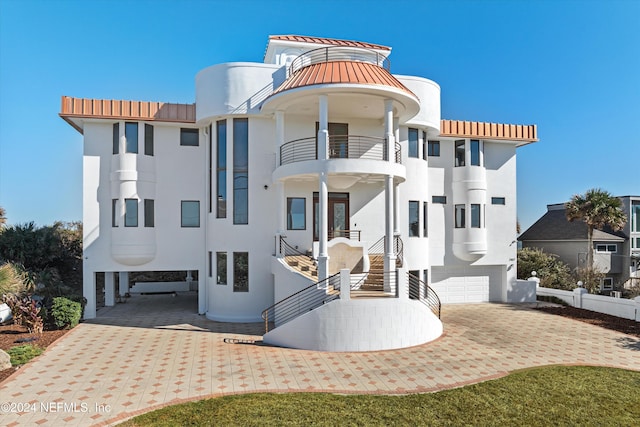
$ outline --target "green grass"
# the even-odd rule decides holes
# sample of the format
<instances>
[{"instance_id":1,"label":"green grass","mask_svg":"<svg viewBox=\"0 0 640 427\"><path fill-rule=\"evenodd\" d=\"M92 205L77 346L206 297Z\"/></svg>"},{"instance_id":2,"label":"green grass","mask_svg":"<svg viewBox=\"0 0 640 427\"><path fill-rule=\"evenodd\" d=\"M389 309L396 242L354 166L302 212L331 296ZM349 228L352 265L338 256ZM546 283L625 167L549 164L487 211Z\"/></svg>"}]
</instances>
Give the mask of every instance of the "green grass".
<instances>
[{"instance_id":1,"label":"green grass","mask_svg":"<svg viewBox=\"0 0 640 427\"><path fill-rule=\"evenodd\" d=\"M40 355L44 350L37 346L27 344L10 348L7 352L9 355L12 366L16 366L25 364L30 360Z\"/></svg>"},{"instance_id":2,"label":"green grass","mask_svg":"<svg viewBox=\"0 0 640 427\"><path fill-rule=\"evenodd\" d=\"M396 396L366 395L341 395L316 393L254 394L229 396L168 407L136 417L121 425L126 426L249 426L324 425L381 426L396 425L409 426L428 425L451 426L477 425L486 426L623 426L640 425L640 372L609 368L552 366L516 372L504 378L437 393Z\"/></svg>"}]
</instances>

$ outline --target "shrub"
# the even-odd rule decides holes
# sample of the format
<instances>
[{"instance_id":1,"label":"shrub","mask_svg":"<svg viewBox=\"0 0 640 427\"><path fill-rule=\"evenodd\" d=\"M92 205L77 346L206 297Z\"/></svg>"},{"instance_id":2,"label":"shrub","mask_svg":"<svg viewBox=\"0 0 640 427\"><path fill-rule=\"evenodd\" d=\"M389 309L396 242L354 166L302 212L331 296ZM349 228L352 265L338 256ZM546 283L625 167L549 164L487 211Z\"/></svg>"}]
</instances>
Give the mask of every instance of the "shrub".
<instances>
[{"instance_id":1,"label":"shrub","mask_svg":"<svg viewBox=\"0 0 640 427\"><path fill-rule=\"evenodd\" d=\"M26 363L33 358L39 356L43 352L43 348L29 344L11 347L7 352L9 355L12 366L22 365Z\"/></svg>"},{"instance_id":2,"label":"shrub","mask_svg":"<svg viewBox=\"0 0 640 427\"><path fill-rule=\"evenodd\" d=\"M13 294L3 295L3 300L11 309L15 324L26 327L30 333L42 333L44 325L42 316L41 315L41 307L37 301L32 299L30 295L20 296Z\"/></svg>"},{"instance_id":3,"label":"shrub","mask_svg":"<svg viewBox=\"0 0 640 427\"><path fill-rule=\"evenodd\" d=\"M602 280L605 276L605 274L594 268L590 268L586 267L588 268L577 269L575 276L576 281L583 281L583 286L588 292L592 294L596 294L600 293L601 289L601 284Z\"/></svg>"},{"instance_id":4,"label":"shrub","mask_svg":"<svg viewBox=\"0 0 640 427\"><path fill-rule=\"evenodd\" d=\"M574 289L576 281L571 277L571 273L568 265L561 261L557 255L546 253L540 249L534 248L524 248L518 251L517 258L517 273L518 279L526 279L530 277L532 271L536 271L537 276L540 280L540 286L550 288L569 290Z\"/></svg>"},{"instance_id":5,"label":"shrub","mask_svg":"<svg viewBox=\"0 0 640 427\"><path fill-rule=\"evenodd\" d=\"M15 265L9 262L0 265L0 295L21 293L27 290L20 269Z\"/></svg>"},{"instance_id":6,"label":"shrub","mask_svg":"<svg viewBox=\"0 0 640 427\"><path fill-rule=\"evenodd\" d=\"M78 324L81 317L82 311L81 304L64 297L57 297L53 299L53 304L51 310L51 315L56 326L61 329L64 328L73 328Z\"/></svg>"}]
</instances>

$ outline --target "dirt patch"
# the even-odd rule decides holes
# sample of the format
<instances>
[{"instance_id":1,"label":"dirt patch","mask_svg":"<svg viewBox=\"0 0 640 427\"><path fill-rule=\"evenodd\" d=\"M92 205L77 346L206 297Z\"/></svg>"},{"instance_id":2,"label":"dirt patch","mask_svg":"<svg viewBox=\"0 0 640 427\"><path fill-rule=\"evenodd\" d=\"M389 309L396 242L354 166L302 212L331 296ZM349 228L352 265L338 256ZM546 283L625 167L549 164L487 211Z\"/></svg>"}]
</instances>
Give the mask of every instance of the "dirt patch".
<instances>
[{"instance_id":1,"label":"dirt patch","mask_svg":"<svg viewBox=\"0 0 640 427\"><path fill-rule=\"evenodd\" d=\"M621 318L602 313L595 312L568 306L561 306L557 307L538 307L536 309L544 312L574 319L583 322L635 336L640 337L640 323L633 320Z\"/></svg>"},{"instance_id":2,"label":"dirt patch","mask_svg":"<svg viewBox=\"0 0 640 427\"><path fill-rule=\"evenodd\" d=\"M0 326L0 349L6 351L12 347L25 344L31 344L43 348L47 347L70 330L46 330L41 334L31 334L23 327L15 325L8 325L6 326ZM18 368L13 367L0 372L0 384L8 377L15 372Z\"/></svg>"}]
</instances>

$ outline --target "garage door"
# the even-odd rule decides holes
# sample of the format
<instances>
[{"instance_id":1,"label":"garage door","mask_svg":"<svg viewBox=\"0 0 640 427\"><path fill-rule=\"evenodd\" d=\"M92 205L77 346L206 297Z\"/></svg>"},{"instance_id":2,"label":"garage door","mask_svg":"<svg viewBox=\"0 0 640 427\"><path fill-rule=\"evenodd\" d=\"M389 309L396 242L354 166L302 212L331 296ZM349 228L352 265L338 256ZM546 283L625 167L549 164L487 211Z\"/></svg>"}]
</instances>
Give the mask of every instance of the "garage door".
<instances>
[{"instance_id":1,"label":"garage door","mask_svg":"<svg viewBox=\"0 0 640 427\"><path fill-rule=\"evenodd\" d=\"M442 303L467 303L486 302L492 300L500 300L501 294L501 267L495 266L490 267L469 267L465 268L433 267L431 280L432 280L431 286L436 292L440 298Z\"/></svg>"}]
</instances>

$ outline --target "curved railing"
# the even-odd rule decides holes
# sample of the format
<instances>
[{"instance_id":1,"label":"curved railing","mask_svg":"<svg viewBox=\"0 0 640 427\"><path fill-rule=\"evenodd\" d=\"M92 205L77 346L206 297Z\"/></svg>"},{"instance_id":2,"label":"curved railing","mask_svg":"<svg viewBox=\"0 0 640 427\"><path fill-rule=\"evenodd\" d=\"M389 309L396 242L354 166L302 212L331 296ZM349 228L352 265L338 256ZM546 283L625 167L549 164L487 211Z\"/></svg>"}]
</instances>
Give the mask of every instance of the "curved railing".
<instances>
[{"instance_id":1,"label":"curved railing","mask_svg":"<svg viewBox=\"0 0 640 427\"><path fill-rule=\"evenodd\" d=\"M387 148L387 141L385 138L357 135L331 135L329 138L329 159L364 159L388 161ZM317 160L317 141L315 137L303 138L287 142L280 147L280 166L301 161ZM394 161L401 164L401 147L399 143L395 143L394 155Z\"/></svg>"},{"instance_id":2,"label":"curved railing","mask_svg":"<svg viewBox=\"0 0 640 427\"><path fill-rule=\"evenodd\" d=\"M423 281L410 273L408 273L408 289L409 299L418 300L424 304L439 318L441 317L441 302L436 292ZM423 292L420 291L422 288Z\"/></svg>"},{"instance_id":3,"label":"curved railing","mask_svg":"<svg viewBox=\"0 0 640 427\"><path fill-rule=\"evenodd\" d=\"M351 61L364 62L376 65L390 71L390 62L387 57L373 50L362 48L334 46L315 49L304 53L294 59L288 69L288 76L290 76L298 70L307 66L320 63L339 61Z\"/></svg>"},{"instance_id":4,"label":"curved railing","mask_svg":"<svg viewBox=\"0 0 640 427\"><path fill-rule=\"evenodd\" d=\"M311 285L289 296L262 311L262 318L265 323L265 334L270 330L270 324L277 324L278 327L298 317L340 297L340 274L334 274L326 279L317 283Z\"/></svg>"},{"instance_id":5,"label":"curved railing","mask_svg":"<svg viewBox=\"0 0 640 427\"><path fill-rule=\"evenodd\" d=\"M376 242L368 248L368 253L372 256L378 256L383 257L385 252L386 244L386 236L383 236ZM403 242L400 236L394 236L393 250L396 258L396 267L402 267L403 261Z\"/></svg>"}]
</instances>

